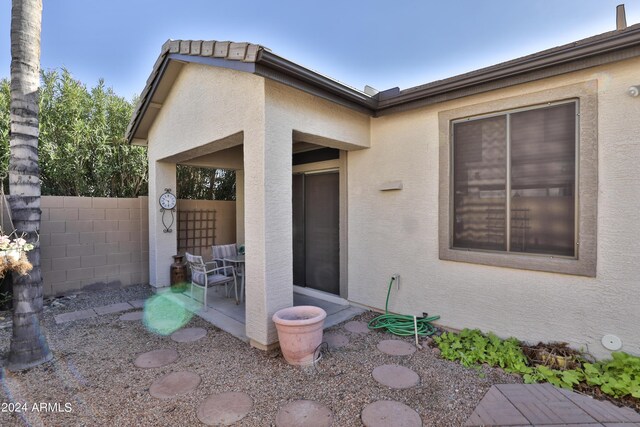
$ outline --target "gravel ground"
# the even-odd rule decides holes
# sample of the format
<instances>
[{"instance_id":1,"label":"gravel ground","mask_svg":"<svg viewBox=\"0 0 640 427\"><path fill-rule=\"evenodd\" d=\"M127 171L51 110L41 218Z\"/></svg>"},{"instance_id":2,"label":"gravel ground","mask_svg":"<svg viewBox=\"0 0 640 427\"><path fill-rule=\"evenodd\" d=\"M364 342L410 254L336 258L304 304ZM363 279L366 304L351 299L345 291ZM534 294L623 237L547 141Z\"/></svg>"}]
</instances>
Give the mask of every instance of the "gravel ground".
<instances>
[{"instance_id":1,"label":"gravel ground","mask_svg":"<svg viewBox=\"0 0 640 427\"><path fill-rule=\"evenodd\" d=\"M391 338L390 334L375 331L365 335L350 334L339 325L328 330L339 331L349 337L350 345L325 355L316 368L298 368L287 365L278 351L266 353L255 349L197 317L192 318L187 325L207 328L208 336L194 343L177 343L168 338L149 332L141 322L123 322L118 319L121 313L56 325L53 318L55 314L141 298L151 295L147 286L98 291L60 300L63 304L45 309L43 326L54 355L54 361L24 373L4 373L0 402L27 402L30 408L34 402L71 403L72 412L28 412L21 415L0 412L0 425L92 426L97 425L122 426L177 426L200 425L195 413L199 403L211 394L228 391L246 392L253 397L254 409L237 425L246 426L272 426L278 409L296 399L316 400L328 406L334 413L334 426L361 426L360 413L366 405L380 399L399 400L419 412L425 426L461 426L492 384L521 382L519 378L489 367L470 369L438 358L432 349L426 348L406 357L387 356L376 349L378 341ZM153 381L164 374L180 370L193 371L201 376L202 382L194 392L165 402L151 397L148 390ZM375 366L397 363L410 368L420 375L421 382L416 388L393 390L379 384L370 375ZM159 348L175 348L180 355L176 363L160 368L143 370L134 367L133 362L138 354ZM0 352L6 356L9 347L10 327L0 330ZM369 321L374 313L364 313L358 320Z\"/></svg>"}]
</instances>

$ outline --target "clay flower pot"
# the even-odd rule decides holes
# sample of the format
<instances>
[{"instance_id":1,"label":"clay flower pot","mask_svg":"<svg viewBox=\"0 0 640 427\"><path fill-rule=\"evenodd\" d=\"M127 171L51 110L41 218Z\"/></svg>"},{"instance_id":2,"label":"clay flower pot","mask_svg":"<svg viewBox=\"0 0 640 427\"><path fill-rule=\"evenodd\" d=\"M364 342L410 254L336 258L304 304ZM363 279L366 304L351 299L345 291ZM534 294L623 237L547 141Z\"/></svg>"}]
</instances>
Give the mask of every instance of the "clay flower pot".
<instances>
[{"instance_id":1,"label":"clay flower pot","mask_svg":"<svg viewBox=\"0 0 640 427\"><path fill-rule=\"evenodd\" d=\"M296 306L283 309L276 312L272 318L276 325L281 350L285 359L289 364L296 365L308 365L312 364L315 350L321 344L323 335L323 326L326 316L326 312L321 308L313 306Z\"/></svg>"}]
</instances>

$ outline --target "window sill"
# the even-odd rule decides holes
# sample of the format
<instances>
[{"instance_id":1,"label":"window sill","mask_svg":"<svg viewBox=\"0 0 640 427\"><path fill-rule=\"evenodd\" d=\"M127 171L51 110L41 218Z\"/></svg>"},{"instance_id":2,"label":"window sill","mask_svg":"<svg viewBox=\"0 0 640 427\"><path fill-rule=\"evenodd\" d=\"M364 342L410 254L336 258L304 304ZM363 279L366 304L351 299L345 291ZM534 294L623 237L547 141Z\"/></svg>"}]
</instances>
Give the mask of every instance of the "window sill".
<instances>
[{"instance_id":1,"label":"window sill","mask_svg":"<svg viewBox=\"0 0 640 427\"><path fill-rule=\"evenodd\" d=\"M576 275L590 277L596 277L596 267L595 263L590 263L586 260L567 257L535 254L529 255L514 253L502 253L490 251L478 251L461 249L441 248L439 256L441 260L479 264L497 267L539 271L553 273Z\"/></svg>"}]
</instances>

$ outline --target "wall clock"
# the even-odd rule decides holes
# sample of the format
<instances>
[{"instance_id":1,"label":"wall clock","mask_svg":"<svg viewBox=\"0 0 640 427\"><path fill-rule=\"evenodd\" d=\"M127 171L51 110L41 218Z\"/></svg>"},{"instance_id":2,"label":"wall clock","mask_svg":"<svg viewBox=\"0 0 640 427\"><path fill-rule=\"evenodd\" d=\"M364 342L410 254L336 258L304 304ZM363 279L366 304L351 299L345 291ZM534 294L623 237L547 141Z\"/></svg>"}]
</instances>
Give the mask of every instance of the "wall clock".
<instances>
[{"instance_id":1,"label":"wall clock","mask_svg":"<svg viewBox=\"0 0 640 427\"><path fill-rule=\"evenodd\" d=\"M163 232L168 233L172 232L171 226L173 225L175 208L177 201L176 197L169 188L165 188L165 192L159 197L160 210L162 213L162 221L164 228ZM165 220L165 215L168 211L171 216L170 221L167 226L167 220Z\"/></svg>"}]
</instances>

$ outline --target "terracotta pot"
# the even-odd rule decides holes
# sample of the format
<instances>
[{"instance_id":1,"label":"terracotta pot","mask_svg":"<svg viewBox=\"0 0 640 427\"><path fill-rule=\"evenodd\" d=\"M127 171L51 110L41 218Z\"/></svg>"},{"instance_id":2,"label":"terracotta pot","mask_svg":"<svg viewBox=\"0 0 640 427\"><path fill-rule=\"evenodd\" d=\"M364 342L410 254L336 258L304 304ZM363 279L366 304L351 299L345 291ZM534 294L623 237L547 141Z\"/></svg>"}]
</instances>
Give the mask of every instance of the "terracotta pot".
<instances>
[{"instance_id":1,"label":"terracotta pot","mask_svg":"<svg viewBox=\"0 0 640 427\"><path fill-rule=\"evenodd\" d=\"M321 308L313 306L296 306L280 310L273 315L272 319L275 323L277 328L280 346L285 359L289 364L296 365L308 365L312 364L315 350L321 344L323 335L323 326L326 316L326 312Z\"/></svg>"}]
</instances>

